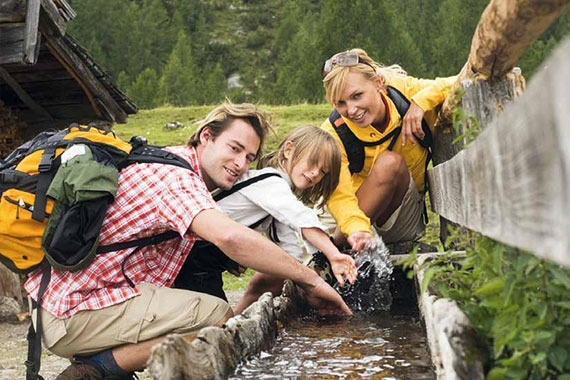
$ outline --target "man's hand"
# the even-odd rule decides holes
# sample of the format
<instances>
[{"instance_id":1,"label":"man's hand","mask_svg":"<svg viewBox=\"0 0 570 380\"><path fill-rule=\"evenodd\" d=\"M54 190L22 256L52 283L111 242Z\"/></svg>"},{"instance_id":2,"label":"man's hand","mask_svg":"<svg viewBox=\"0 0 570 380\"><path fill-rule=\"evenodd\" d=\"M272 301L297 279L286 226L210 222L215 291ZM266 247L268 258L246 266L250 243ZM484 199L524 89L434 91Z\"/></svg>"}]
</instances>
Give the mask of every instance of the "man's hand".
<instances>
[{"instance_id":1,"label":"man's hand","mask_svg":"<svg viewBox=\"0 0 570 380\"><path fill-rule=\"evenodd\" d=\"M347 239L347 240L353 250L360 250L365 247L366 242L370 240L373 236L368 232L358 231L351 233Z\"/></svg>"},{"instance_id":2,"label":"man's hand","mask_svg":"<svg viewBox=\"0 0 570 380\"><path fill-rule=\"evenodd\" d=\"M416 138L423 140L425 136L422 127L422 123L423 117L425 113L422 108L412 101L410 106L408 110L404 116L402 122L402 145L405 145L408 139L414 146L416 143Z\"/></svg>"},{"instance_id":3,"label":"man's hand","mask_svg":"<svg viewBox=\"0 0 570 380\"><path fill-rule=\"evenodd\" d=\"M346 304L338 293L329 285L315 273L315 283L311 285L307 284L299 284L306 293L307 301L322 315L353 315L350 309Z\"/></svg>"},{"instance_id":4,"label":"man's hand","mask_svg":"<svg viewBox=\"0 0 570 380\"><path fill-rule=\"evenodd\" d=\"M350 256L345 254L339 254L329 259L333 273L338 282L341 286L345 286L345 279L349 281L352 285L356 281L358 273L354 259Z\"/></svg>"}]
</instances>

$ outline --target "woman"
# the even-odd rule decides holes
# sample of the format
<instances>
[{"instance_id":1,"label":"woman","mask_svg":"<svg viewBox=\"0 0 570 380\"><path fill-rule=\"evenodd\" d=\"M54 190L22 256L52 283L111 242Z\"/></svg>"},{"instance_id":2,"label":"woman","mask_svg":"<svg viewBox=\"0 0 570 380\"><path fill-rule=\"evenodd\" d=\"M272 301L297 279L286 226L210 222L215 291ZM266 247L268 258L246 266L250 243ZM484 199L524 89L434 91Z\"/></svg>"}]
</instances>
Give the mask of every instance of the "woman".
<instances>
[{"instance_id":1,"label":"woman","mask_svg":"<svg viewBox=\"0 0 570 380\"><path fill-rule=\"evenodd\" d=\"M436 117L435 108L443 102L456 78L452 77L431 80L419 79L409 76L397 65L384 67L374 61L361 49L354 49L334 55L324 63L322 74L327 99L335 109L329 118L323 123L322 128L330 132L341 145L342 159L339 184L326 205L337 222L334 238L336 244L348 242L353 249L361 249L371 236L371 223L387 243L414 240L422 236L425 231L423 195L425 191L425 173L429 154L427 145Z\"/></svg>"}]
</instances>

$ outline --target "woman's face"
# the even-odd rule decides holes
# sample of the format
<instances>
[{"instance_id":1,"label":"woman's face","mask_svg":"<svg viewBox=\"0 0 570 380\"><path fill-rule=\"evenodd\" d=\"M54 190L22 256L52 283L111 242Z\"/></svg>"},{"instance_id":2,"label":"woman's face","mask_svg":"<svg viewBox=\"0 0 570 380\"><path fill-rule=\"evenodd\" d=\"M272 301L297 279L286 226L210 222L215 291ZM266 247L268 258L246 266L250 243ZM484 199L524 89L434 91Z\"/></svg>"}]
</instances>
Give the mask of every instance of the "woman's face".
<instances>
[{"instance_id":1,"label":"woman's face","mask_svg":"<svg viewBox=\"0 0 570 380\"><path fill-rule=\"evenodd\" d=\"M356 72L350 72L346 78L346 86L339 99L334 106L343 117L350 120L360 127L365 127L372 124L381 125L385 117L385 108L379 92L381 87L380 81L372 81L366 78L363 74Z\"/></svg>"}]
</instances>

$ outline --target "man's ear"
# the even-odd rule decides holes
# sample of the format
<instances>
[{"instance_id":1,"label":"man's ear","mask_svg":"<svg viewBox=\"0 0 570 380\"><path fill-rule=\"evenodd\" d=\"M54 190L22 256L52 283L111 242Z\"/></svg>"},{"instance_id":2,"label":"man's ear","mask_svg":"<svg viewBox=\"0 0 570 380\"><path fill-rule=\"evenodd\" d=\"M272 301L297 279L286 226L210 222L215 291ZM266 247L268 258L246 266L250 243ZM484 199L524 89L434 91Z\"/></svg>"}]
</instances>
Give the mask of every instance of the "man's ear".
<instances>
[{"instance_id":1,"label":"man's ear","mask_svg":"<svg viewBox=\"0 0 570 380\"><path fill-rule=\"evenodd\" d=\"M205 144L213 138L212 133L209 127L207 126L206 126L200 131L199 138L201 144Z\"/></svg>"}]
</instances>

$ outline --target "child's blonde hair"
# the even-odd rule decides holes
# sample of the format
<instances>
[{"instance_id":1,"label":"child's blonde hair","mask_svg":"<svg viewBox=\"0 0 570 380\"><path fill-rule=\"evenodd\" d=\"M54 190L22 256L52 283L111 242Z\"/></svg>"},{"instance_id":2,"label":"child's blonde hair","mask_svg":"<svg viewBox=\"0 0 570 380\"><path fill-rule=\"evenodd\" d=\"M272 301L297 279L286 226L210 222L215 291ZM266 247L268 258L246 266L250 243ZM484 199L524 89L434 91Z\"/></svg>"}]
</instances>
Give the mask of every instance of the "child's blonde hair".
<instances>
[{"instance_id":1,"label":"child's blonde hair","mask_svg":"<svg viewBox=\"0 0 570 380\"><path fill-rule=\"evenodd\" d=\"M316 165L321 164L323 169L326 173L319 183L303 191L293 189L296 195L303 203L313 205L320 199L319 207L322 207L327 202L331 195L338 185L341 160L341 153L337 141L327 132L313 125L305 125L296 128L290 132L280 144L276 150L262 157L257 164L258 169L266 167L280 167L289 169L296 165L301 159L308 155L310 165ZM287 142L293 143L291 158L289 162L285 156Z\"/></svg>"},{"instance_id":2,"label":"child's blonde hair","mask_svg":"<svg viewBox=\"0 0 570 380\"><path fill-rule=\"evenodd\" d=\"M385 66L376 62L362 49L358 48L347 50L347 52L357 53L360 59L359 63L353 66L348 66L334 65L330 71L324 76L323 81L327 101L333 105L337 103L346 86L346 78L350 72L357 72L363 74L368 80L375 81L379 79L384 87L394 77L398 77L407 76L407 72L398 65ZM338 52L333 57L339 54Z\"/></svg>"}]
</instances>

